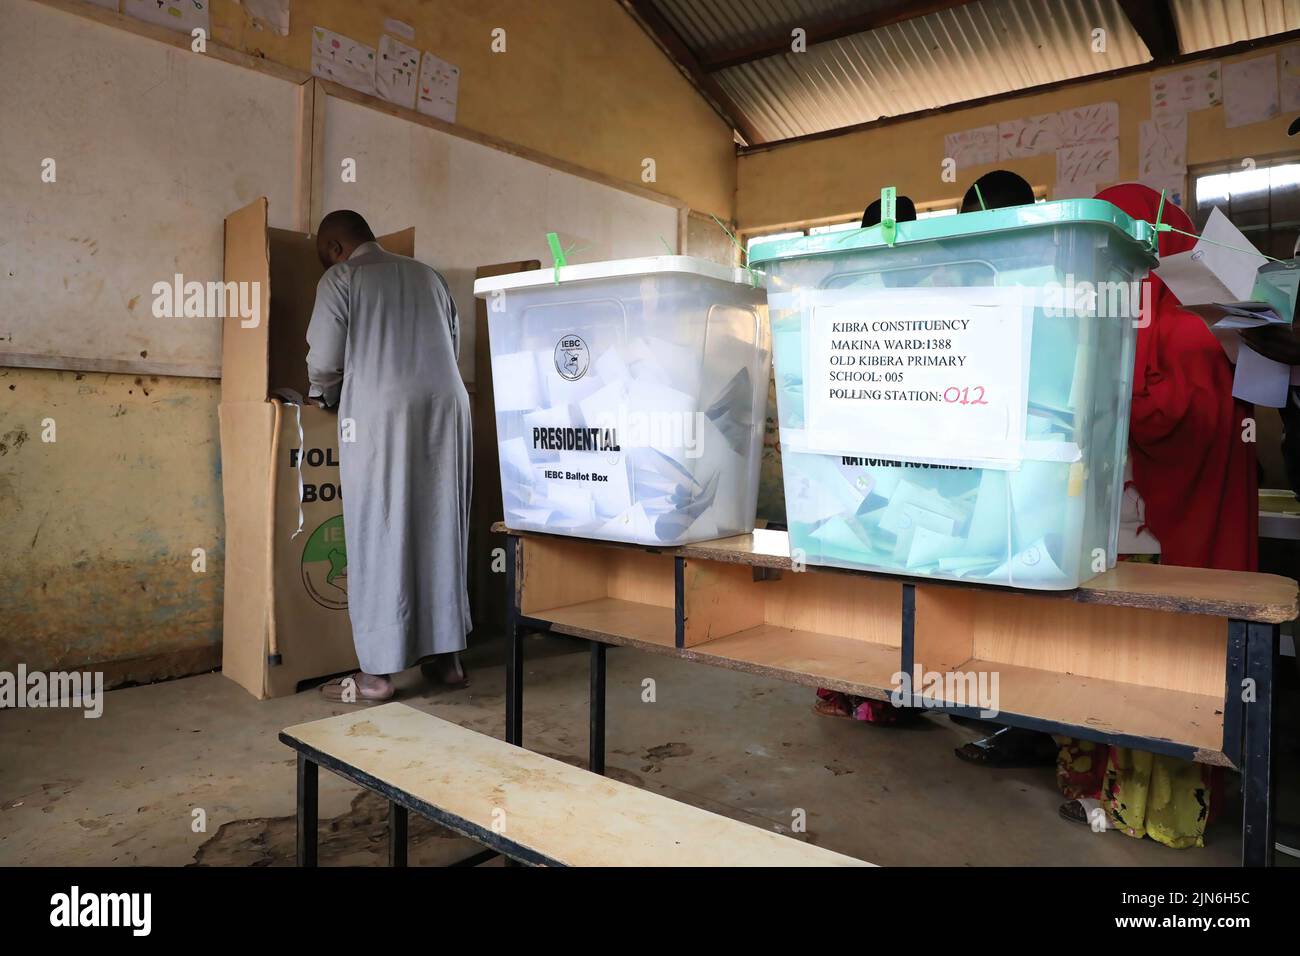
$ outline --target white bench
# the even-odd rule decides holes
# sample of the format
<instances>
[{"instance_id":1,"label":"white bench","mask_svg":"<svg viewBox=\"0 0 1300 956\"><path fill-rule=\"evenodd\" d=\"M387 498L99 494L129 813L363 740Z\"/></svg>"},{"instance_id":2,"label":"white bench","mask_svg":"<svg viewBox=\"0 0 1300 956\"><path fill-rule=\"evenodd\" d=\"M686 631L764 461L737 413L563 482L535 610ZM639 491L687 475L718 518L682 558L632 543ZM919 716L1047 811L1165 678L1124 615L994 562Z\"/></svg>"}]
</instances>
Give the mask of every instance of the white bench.
<instances>
[{"instance_id":1,"label":"white bench","mask_svg":"<svg viewBox=\"0 0 1300 956\"><path fill-rule=\"evenodd\" d=\"M317 767L324 767L390 801L390 864L405 865L407 811L418 813L510 859L530 865L579 866L866 866L870 864L633 787L458 726L398 702L286 728L279 738L298 753L298 864L313 867L317 861Z\"/></svg>"}]
</instances>

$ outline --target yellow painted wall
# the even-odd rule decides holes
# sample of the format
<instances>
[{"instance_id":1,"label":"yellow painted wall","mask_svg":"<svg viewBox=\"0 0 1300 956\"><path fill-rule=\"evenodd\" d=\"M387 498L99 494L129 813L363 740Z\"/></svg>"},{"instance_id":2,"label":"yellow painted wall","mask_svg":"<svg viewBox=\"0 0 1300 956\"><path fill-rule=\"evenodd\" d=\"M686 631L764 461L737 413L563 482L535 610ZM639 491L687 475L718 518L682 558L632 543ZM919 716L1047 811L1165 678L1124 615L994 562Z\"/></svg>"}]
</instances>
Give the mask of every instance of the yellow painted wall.
<instances>
[{"instance_id":1,"label":"yellow painted wall","mask_svg":"<svg viewBox=\"0 0 1300 956\"><path fill-rule=\"evenodd\" d=\"M112 684L194 672L220 664L223 531L217 415L218 383L208 380L0 368L0 639L0 670L12 670L21 661L30 669L70 669L96 665ZM206 549L206 571L192 570L194 548ZM52 435L43 423L53 419Z\"/></svg>"},{"instance_id":2,"label":"yellow painted wall","mask_svg":"<svg viewBox=\"0 0 1300 956\"><path fill-rule=\"evenodd\" d=\"M945 135L1006 120L1111 100L1119 104L1121 181L1137 178L1140 122L1149 118L1149 73L1140 73L859 132L742 155L738 161L738 227L750 230L816 219L858 215L883 186L892 185L918 203L957 200L977 176L996 167L1019 172L1035 186L1050 190L1055 180L1055 157L1047 155L960 169L955 184L941 180ZM1225 128L1222 106L1188 114L1188 165L1300 151L1300 141L1285 134L1293 115L1230 130ZM1276 46L1221 60L1225 63L1272 53Z\"/></svg>"},{"instance_id":3,"label":"yellow painted wall","mask_svg":"<svg viewBox=\"0 0 1300 956\"><path fill-rule=\"evenodd\" d=\"M320 26L376 47L386 18L395 18L416 28L413 44L461 68L457 124L683 200L692 207L731 219L735 188L735 156L731 131L625 10L612 0L467 0L432 3L413 0L295 0L291 8L291 34L286 38L255 26L243 7L230 0L213 0L212 35L217 42L305 71L311 70L311 26ZM642 160L655 158L657 182L642 183ZM492 53L492 30L506 30L506 52Z\"/></svg>"}]
</instances>

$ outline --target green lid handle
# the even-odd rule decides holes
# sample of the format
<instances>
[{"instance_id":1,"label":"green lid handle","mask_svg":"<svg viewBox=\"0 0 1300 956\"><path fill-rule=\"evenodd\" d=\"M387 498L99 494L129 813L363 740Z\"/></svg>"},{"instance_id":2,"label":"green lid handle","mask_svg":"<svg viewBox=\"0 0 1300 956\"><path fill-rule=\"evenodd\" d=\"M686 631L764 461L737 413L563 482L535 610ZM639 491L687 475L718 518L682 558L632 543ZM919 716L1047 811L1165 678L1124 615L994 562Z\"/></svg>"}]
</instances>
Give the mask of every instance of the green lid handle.
<instances>
[{"instance_id":1,"label":"green lid handle","mask_svg":"<svg viewBox=\"0 0 1300 956\"><path fill-rule=\"evenodd\" d=\"M562 247L558 235L554 232L549 232L546 237L554 262L554 281L557 286L560 282L560 269L567 264L566 254Z\"/></svg>"},{"instance_id":2,"label":"green lid handle","mask_svg":"<svg viewBox=\"0 0 1300 956\"><path fill-rule=\"evenodd\" d=\"M891 247L895 244L897 233L896 208L896 188L891 186L881 189L881 216L882 236L887 246Z\"/></svg>"}]
</instances>

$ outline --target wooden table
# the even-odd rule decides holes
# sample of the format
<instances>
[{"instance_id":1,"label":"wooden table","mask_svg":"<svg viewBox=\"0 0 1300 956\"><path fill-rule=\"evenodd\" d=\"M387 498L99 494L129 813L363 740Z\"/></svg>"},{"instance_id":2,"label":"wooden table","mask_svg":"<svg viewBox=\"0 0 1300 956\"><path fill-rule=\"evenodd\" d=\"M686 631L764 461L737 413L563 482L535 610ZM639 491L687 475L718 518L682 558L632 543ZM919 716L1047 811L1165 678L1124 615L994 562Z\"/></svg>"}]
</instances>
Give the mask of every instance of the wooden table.
<instances>
[{"instance_id":1,"label":"wooden table","mask_svg":"<svg viewBox=\"0 0 1300 956\"><path fill-rule=\"evenodd\" d=\"M948 687L997 674L1000 723L1149 751L1242 771L1243 865L1268 865L1273 853L1272 688L1281 624L1297 617L1297 581L1274 575L1124 563L1073 591L1044 592L809 566L792 562L786 533L770 531L665 549L509 530L500 522L492 530L508 533L507 741L522 745L523 637L528 631L551 631L590 641L590 768L604 771L605 650L612 644L874 699L897 699L898 674L948 676ZM910 697L911 704L977 717L979 708L946 696L942 686L935 695Z\"/></svg>"}]
</instances>

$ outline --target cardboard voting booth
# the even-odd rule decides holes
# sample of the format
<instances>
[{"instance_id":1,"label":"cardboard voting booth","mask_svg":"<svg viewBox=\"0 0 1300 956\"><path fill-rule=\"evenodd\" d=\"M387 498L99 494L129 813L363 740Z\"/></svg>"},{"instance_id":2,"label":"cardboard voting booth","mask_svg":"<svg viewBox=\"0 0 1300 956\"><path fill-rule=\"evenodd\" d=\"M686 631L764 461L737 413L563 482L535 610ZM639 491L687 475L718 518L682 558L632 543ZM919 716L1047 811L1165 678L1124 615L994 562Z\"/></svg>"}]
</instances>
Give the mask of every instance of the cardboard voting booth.
<instances>
[{"instance_id":1,"label":"cardboard voting booth","mask_svg":"<svg viewBox=\"0 0 1300 956\"><path fill-rule=\"evenodd\" d=\"M347 610L347 563L339 463L338 419L334 412L280 398L279 394L307 396L306 336L317 284L323 272L312 235L267 227L267 200L262 197L225 219L224 282L257 283L258 307L253 318L237 315L223 319L223 370L219 414L226 537L223 646L223 673L260 699L291 694L302 681L357 667ZM413 256L414 229L379 238L386 250Z\"/></svg>"}]
</instances>

